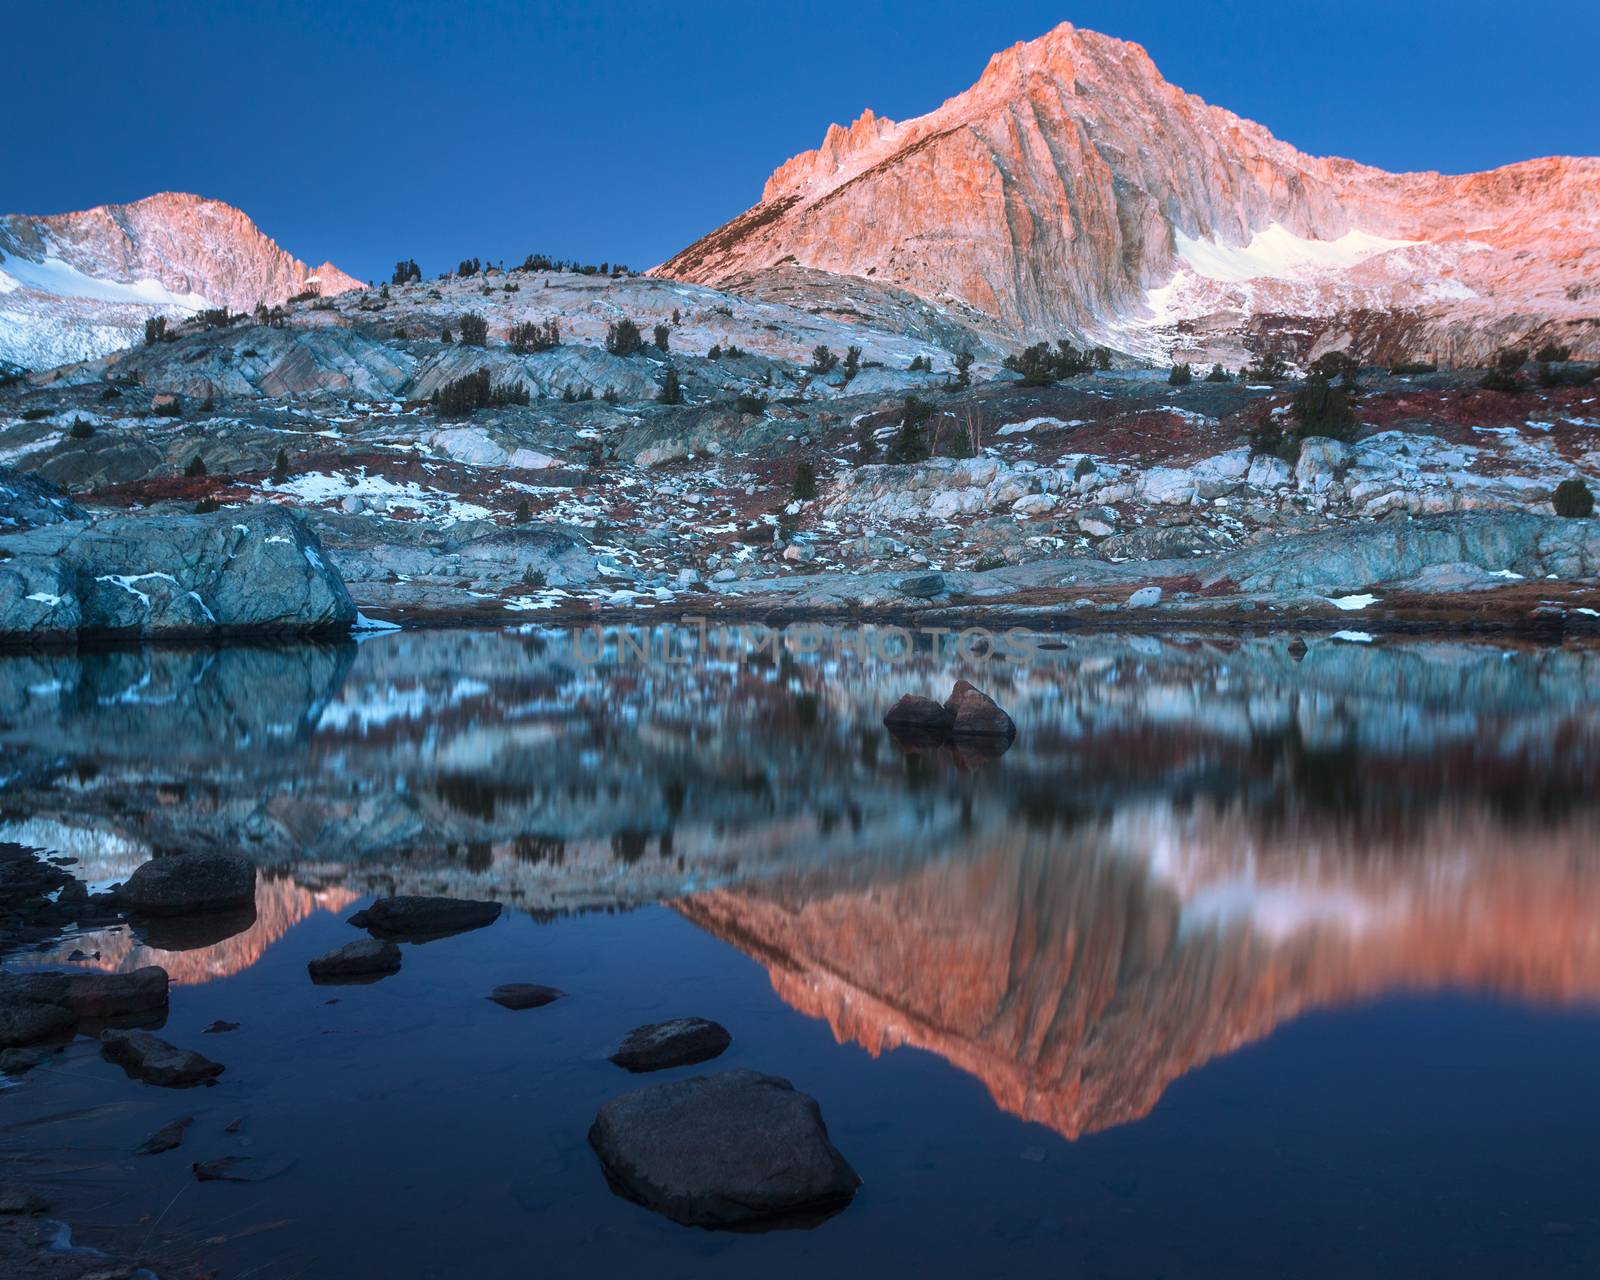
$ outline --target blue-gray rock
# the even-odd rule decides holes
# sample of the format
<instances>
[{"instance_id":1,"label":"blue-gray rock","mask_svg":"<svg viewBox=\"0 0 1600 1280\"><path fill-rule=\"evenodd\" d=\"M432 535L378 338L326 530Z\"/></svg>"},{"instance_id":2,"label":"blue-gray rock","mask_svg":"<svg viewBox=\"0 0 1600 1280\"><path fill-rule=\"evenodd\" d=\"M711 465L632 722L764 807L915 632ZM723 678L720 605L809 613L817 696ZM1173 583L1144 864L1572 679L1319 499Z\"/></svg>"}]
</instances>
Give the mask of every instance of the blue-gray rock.
<instances>
[{"instance_id":1,"label":"blue-gray rock","mask_svg":"<svg viewBox=\"0 0 1600 1280\"><path fill-rule=\"evenodd\" d=\"M396 896L376 899L371 906L348 918L351 925L368 930L374 937L424 941L487 926L499 917L501 906L494 902L422 896Z\"/></svg>"},{"instance_id":2,"label":"blue-gray rock","mask_svg":"<svg viewBox=\"0 0 1600 1280\"><path fill-rule=\"evenodd\" d=\"M937 572L914 575L900 579L896 585L899 592L904 595L916 599L931 599L943 593L946 588L946 583L943 575Z\"/></svg>"},{"instance_id":3,"label":"blue-gray rock","mask_svg":"<svg viewBox=\"0 0 1600 1280\"><path fill-rule=\"evenodd\" d=\"M399 948L394 942L370 938L353 941L308 962L309 975L314 982L332 982L356 980L375 980L401 969L402 959Z\"/></svg>"},{"instance_id":4,"label":"blue-gray rock","mask_svg":"<svg viewBox=\"0 0 1600 1280\"><path fill-rule=\"evenodd\" d=\"M46 480L19 472L9 467L0 466L0 530L14 530L84 519L84 514L61 489Z\"/></svg>"},{"instance_id":5,"label":"blue-gray rock","mask_svg":"<svg viewBox=\"0 0 1600 1280\"><path fill-rule=\"evenodd\" d=\"M72 521L0 536L0 642L57 641L93 636L177 639L236 635L341 634L349 632L357 613L339 574L301 520L283 507L266 504L202 516L114 517L88 523Z\"/></svg>"},{"instance_id":6,"label":"blue-gray rock","mask_svg":"<svg viewBox=\"0 0 1600 1280\"><path fill-rule=\"evenodd\" d=\"M135 913L157 916L174 916L198 913L225 912L254 906L256 881L255 866L243 855L205 851L168 856L147 862L138 867L116 893L120 902Z\"/></svg>"},{"instance_id":7,"label":"blue-gray rock","mask_svg":"<svg viewBox=\"0 0 1600 1280\"><path fill-rule=\"evenodd\" d=\"M640 1073L696 1064L715 1058L724 1052L732 1042L731 1034L717 1022L698 1017L684 1017L638 1027L628 1034L609 1060L631 1072Z\"/></svg>"},{"instance_id":8,"label":"blue-gray rock","mask_svg":"<svg viewBox=\"0 0 1600 1280\"><path fill-rule=\"evenodd\" d=\"M106 1030L100 1036L100 1052L104 1058L123 1067L128 1074L148 1083L164 1087L185 1087L211 1081L226 1068L193 1051L181 1049L147 1032L139 1031Z\"/></svg>"}]
</instances>

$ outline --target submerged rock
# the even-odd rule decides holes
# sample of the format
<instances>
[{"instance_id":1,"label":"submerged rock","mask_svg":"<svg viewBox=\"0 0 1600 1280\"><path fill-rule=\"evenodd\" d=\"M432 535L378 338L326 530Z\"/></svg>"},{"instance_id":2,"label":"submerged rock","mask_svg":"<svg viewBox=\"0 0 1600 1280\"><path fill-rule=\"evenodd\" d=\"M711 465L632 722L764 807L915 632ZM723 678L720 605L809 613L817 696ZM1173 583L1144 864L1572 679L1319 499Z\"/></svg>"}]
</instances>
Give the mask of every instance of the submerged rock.
<instances>
[{"instance_id":1,"label":"submerged rock","mask_svg":"<svg viewBox=\"0 0 1600 1280\"><path fill-rule=\"evenodd\" d=\"M17 998L7 999L0 996L0 1050L24 1047L44 1042L69 1038L76 1030L78 1019L71 1011L60 1005Z\"/></svg>"},{"instance_id":2,"label":"submerged rock","mask_svg":"<svg viewBox=\"0 0 1600 1280\"><path fill-rule=\"evenodd\" d=\"M602 1106L588 1136L615 1191L682 1224L716 1228L792 1225L814 1222L847 1206L861 1180L829 1140L817 1102L784 1080L745 1069L652 1086L614 1098Z\"/></svg>"},{"instance_id":3,"label":"submerged rock","mask_svg":"<svg viewBox=\"0 0 1600 1280\"><path fill-rule=\"evenodd\" d=\"M49 1203L30 1189L19 1184L0 1184L0 1214L11 1215L30 1215L41 1214L49 1210Z\"/></svg>"},{"instance_id":4,"label":"submerged rock","mask_svg":"<svg viewBox=\"0 0 1600 1280\"><path fill-rule=\"evenodd\" d=\"M535 984L503 984L495 988L488 998L503 1007L514 1010L524 1010L543 1006L565 996L565 992L552 987Z\"/></svg>"},{"instance_id":5,"label":"submerged rock","mask_svg":"<svg viewBox=\"0 0 1600 1280\"><path fill-rule=\"evenodd\" d=\"M308 962L308 971L313 982L325 982L356 979L376 979L398 971L401 967L402 959L399 947L392 941L370 938L356 940Z\"/></svg>"},{"instance_id":6,"label":"submerged rock","mask_svg":"<svg viewBox=\"0 0 1600 1280\"><path fill-rule=\"evenodd\" d=\"M182 1144L185 1131L193 1122L193 1117L183 1117L164 1126L153 1133L136 1149L135 1154L146 1155L160 1154L174 1149Z\"/></svg>"},{"instance_id":7,"label":"submerged rock","mask_svg":"<svg viewBox=\"0 0 1600 1280\"><path fill-rule=\"evenodd\" d=\"M119 900L135 913L159 916L229 911L254 906L256 881L254 864L241 855L218 852L191 852L156 859L139 866L117 892Z\"/></svg>"},{"instance_id":8,"label":"submerged rock","mask_svg":"<svg viewBox=\"0 0 1600 1280\"><path fill-rule=\"evenodd\" d=\"M641 1026L630 1032L609 1060L632 1072L640 1073L694 1064L716 1058L730 1046L732 1037L726 1029L716 1022L696 1017L687 1017Z\"/></svg>"},{"instance_id":9,"label":"submerged rock","mask_svg":"<svg viewBox=\"0 0 1600 1280\"><path fill-rule=\"evenodd\" d=\"M86 973L66 975L63 1004L80 1018L94 1020L163 1015L169 1004L169 974L160 966L146 966L127 973Z\"/></svg>"},{"instance_id":10,"label":"submerged rock","mask_svg":"<svg viewBox=\"0 0 1600 1280\"><path fill-rule=\"evenodd\" d=\"M193 1051L181 1049L149 1033L140 1031L106 1030L100 1037L101 1053L107 1060L122 1066L129 1075L162 1087L184 1087L211 1081L225 1070L224 1066L214 1062Z\"/></svg>"},{"instance_id":11,"label":"submerged rock","mask_svg":"<svg viewBox=\"0 0 1600 1280\"><path fill-rule=\"evenodd\" d=\"M11 1075L21 1075L43 1064L60 1051L60 1046L45 1048L14 1048L0 1051L0 1073Z\"/></svg>"},{"instance_id":12,"label":"submerged rock","mask_svg":"<svg viewBox=\"0 0 1600 1280\"><path fill-rule=\"evenodd\" d=\"M372 905L349 918L349 924L366 929L376 937L423 941L483 927L493 923L501 912L500 904L493 902L422 896L378 898Z\"/></svg>"}]
</instances>

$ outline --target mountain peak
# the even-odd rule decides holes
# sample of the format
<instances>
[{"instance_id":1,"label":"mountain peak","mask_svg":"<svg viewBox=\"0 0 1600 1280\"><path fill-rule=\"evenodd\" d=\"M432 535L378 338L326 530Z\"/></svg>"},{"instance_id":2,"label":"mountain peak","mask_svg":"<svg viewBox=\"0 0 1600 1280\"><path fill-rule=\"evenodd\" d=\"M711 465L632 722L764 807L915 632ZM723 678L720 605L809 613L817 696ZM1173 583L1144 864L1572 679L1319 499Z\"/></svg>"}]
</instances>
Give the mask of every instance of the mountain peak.
<instances>
[{"instance_id":1,"label":"mountain peak","mask_svg":"<svg viewBox=\"0 0 1600 1280\"><path fill-rule=\"evenodd\" d=\"M656 273L713 286L787 263L906 290L933 303L976 309L1022 338L1074 335L1156 358L1170 357L1197 324L1249 327L1267 316L1394 315L1421 317L1425 341L1438 348L1519 317L1584 324L1574 308L1600 284L1600 259L1582 251L1600 232L1600 163L1559 157L1470 175L1390 174L1350 160L1307 156L1258 125L1169 84L1140 45L1064 24L993 55L976 83L924 115L897 122L866 111L849 126L830 125L820 146L782 163L767 182L759 205L670 258Z\"/></svg>"}]
</instances>

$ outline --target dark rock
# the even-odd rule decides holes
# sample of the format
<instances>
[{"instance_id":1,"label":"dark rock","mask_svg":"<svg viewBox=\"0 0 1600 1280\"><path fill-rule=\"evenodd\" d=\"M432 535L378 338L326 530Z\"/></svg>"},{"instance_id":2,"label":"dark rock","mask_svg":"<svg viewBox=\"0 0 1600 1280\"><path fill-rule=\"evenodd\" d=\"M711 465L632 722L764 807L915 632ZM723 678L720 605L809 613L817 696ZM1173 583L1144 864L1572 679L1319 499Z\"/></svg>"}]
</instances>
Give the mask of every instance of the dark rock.
<instances>
[{"instance_id":1,"label":"dark rock","mask_svg":"<svg viewBox=\"0 0 1600 1280\"><path fill-rule=\"evenodd\" d=\"M952 733L958 737L964 736L994 738L1008 741L1014 738L1016 730L1012 718L990 698L967 681L961 679L955 685L944 707L953 717Z\"/></svg>"},{"instance_id":2,"label":"dark rock","mask_svg":"<svg viewBox=\"0 0 1600 1280\"><path fill-rule=\"evenodd\" d=\"M47 1048L16 1048L0 1051L0 1073L12 1075L21 1075L43 1064L60 1052L59 1046Z\"/></svg>"},{"instance_id":3,"label":"dark rock","mask_svg":"<svg viewBox=\"0 0 1600 1280\"><path fill-rule=\"evenodd\" d=\"M934 572L914 575L900 579L896 584L896 589L900 594L916 599L931 599L943 593L947 587L942 574Z\"/></svg>"},{"instance_id":4,"label":"dark rock","mask_svg":"<svg viewBox=\"0 0 1600 1280\"><path fill-rule=\"evenodd\" d=\"M424 941L487 926L498 918L501 908L499 903L438 897L401 896L378 899L369 907L351 916L348 923L368 930L374 937Z\"/></svg>"},{"instance_id":5,"label":"dark rock","mask_svg":"<svg viewBox=\"0 0 1600 1280\"><path fill-rule=\"evenodd\" d=\"M157 966L148 966L127 973L117 974L84 973L67 975L63 1003L81 1019L99 1020L164 1014L168 1006L169 977L165 969Z\"/></svg>"},{"instance_id":6,"label":"dark rock","mask_svg":"<svg viewBox=\"0 0 1600 1280\"><path fill-rule=\"evenodd\" d=\"M172 916L199 913L231 911L254 906L256 878L254 865L242 855L219 852L194 852L155 859L138 867L118 891L119 900L134 912L154 916Z\"/></svg>"},{"instance_id":7,"label":"dark rock","mask_svg":"<svg viewBox=\"0 0 1600 1280\"><path fill-rule=\"evenodd\" d=\"M13 1215L28 1215L41 1214L49 1210L49 1203L27 1187L17 1184L0 1184L0 1214Z\"/></svg>"},{"instance_id":8,"label":"dark rock","mask_svg":"<svg viewBox=\"0 0 1600 1280\"><path fill-rule=\"evenodd\" d=\"M632 1072L638 1073L694 1064L712 1059L723 1053L731 1043L731 1034L717 1022L695 1017L687 1017L641 1026L629 1033L609 1060Z\"/></svg>"},{"instance_id":9,"label":"dark rock","mask_svg":"<svg viewBox=\"0 0 1600 1280\"><path fill-rule=\"evenodd\" d=\"M909 694L901 697L883 718L883 723L897 735L926 735L942 739L950 733L955 723L954 713L945 706L929 698Z\"/></svg>"},{"instance_id":10,"label":"dark rock","mask_svg":"<svg viewBox=\"0 0 1600 1280\"><path fill-rule=\"evenodd\" d=\"M146 1155L160 1154L178 1148L182 1143L185 1131L193 1122L193 1117L184 1117L170 1123L153 1133L136 1149L135 1154Z\"/></svg>"},{"instance_id":11,"label":"dark rock","mask_svg":"<svg viewBox=\"0 0 1600 1280\"><path fill-rule=\"evenodd\" d=\"M848 1205L861 1181L829 1139L817 1103L784 1080L747 1070L733 1070L649 1087L614 1098L602 1106L588 1135L614 1190L682 1224L710 1227L742 1227L810 1224Z\"/></svg>"},{"instance_id":12,"label":"dark rock","mask_svg":"<svg viewBox=\"0 0 1600 1280\"><path fill-rule=\"evenodd\" d=\"M1308 646L1304 639L1298 635L1291 639L1287 647L1288 654L1296 662L1302 661L1309 651Z\"/></svg>"},{"instance_id":13,"label":"dark rock","mask_svg":"<svg viewBox=\"0 0 1600 1280\"><path fill-rule=\"evenodd\" d=\"M566 995L564 991L552 987L534 984L503 984L495 988L488 998L494 1002L512 1010L524 1010L543 1006Z\"/></svg>"},{"instance_id":14,"label":"dark rock","mask_svg":"<svg viewBox=\"0 0 1600 1280\"><path fill-rule=\"evenodd\" d=\"M203 1033L210 1034L224 1033L239 1029L240 1023L218 1020L203 1029Z\"/></svg>"},{"instance_id":15,"label":"dark rock","mask_svg":"<svg viewBox=\"0 0 1600 1280\"><path fill-rule=\"evenodd\" d=\"M401 966L401 951L394 942L368 938L354 941L310 961L307 967L313 982L328 982L345 980L374 980L398 971Z\"/></svg>"},{"instance_id":16,"label":"dark rock","mask_svg":"<svg viewBox=\"0 0 1600 1280\"><path fill-rule=\"evenodd\" d=\"M347 634L357 613L341 578L301 519L277 504L265 503L208 515L112 516L91 522L69 521L0 536L0 547L9 554L0 558L0 639L70 638L99 635L175 638L255 634Z\"/></svg>"},{"instance_id":17,"label":"dark rock","mask_svg":"<svg viewBox=\"0 0 1600 1280\"><path fill-rule=\"evenodd\" d=\"M240 1167L248 1163L249 1157L227 1156L212 1160L193 1163L191 1167L198 1181L223 1181L246 1182L252 1180Z\"/></svg>"},{"instance_id":18,"label":"dark rock","mask_svg":"<svg viewBox=\"0 0 1600 1280\"><path fill-rule=\"evenodd\" d=\"M122 1066L130 1076L164 1087L184 1087L211 1081L226 1068L193 1051L180 1049L144 1031L106 1030L100 1036L101 1053L107 1060Z\"/></svg>"},{"instance_id":19,"label":"dark rock","mask_svg":"<svg viewBox=\"0 0 1600 1280\"><path fill-rule=\"evenodd\" d=\"M62 1005L14 998L0 1000L0 1050L30 1046L43 1042L70 1038L76 1029L78 1021L76 1015Z\"/></svg>"}]
</instances>

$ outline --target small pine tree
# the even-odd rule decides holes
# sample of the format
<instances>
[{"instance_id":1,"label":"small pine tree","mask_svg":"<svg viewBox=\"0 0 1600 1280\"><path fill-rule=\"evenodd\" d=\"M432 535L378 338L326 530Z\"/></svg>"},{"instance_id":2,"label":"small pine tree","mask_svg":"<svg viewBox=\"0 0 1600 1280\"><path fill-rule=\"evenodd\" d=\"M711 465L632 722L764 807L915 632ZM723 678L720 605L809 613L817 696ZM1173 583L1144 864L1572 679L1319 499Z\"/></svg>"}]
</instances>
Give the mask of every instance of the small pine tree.
<instances>
[{"instance_id":1,"label":"small pine tree","mask_svg":"<svg viewBox=\"0 0 1600 1280\"><path fill-rule=\"evenodd\" d=\"M271 482L276 485L283 485L288 479L290 474L288 457L285 450L279 449L276 454L271 474Z\"/></svg>"},{"instance_id":2,"label":"small pine tree","mask_svg":"<svg viewBox=\"0 0 1600 1280\"><path fill-rule=\"evenodd\" d=\"M827 345L821 343L813 350L810 368L812 373L818 375L824 375L832 371L838 365L838 357L832 353Z\"/></svg>"},{"instance_id":3,"label":"small pine tree","mask_svg":"<svg viewBox=\"0 0 1600 1280\"><path fill-rule=\"evenodd\" d=\"M1552 342L1540 348L1534 358L1542 364L1551 363L1565 363L1570 357L1570 347L1563 345L1559 345Z\"/></svg>"},{"instance_id":4,"label":"small pine tree","mask_svg":"<svg viewBox=\"0 0 1600 1280\"><path fill-rule=\"evenodd\" d=\"M932 372L932 366L931 357L920 355L912 358L908 366L908 371L915 372Z\"/></svg>"},{"instance_id":5,"label":"small pine tree","mask_svg":"<svg viewBox=\"0 0 1600 1280\"><path fill-rule=\"evenodd\" d=\"M1215 363L1211 370L1206 376L1205 381L1213 383L1227 382L1231 380L1227 372L1220 363Z\"/></svg>"},{"instance_id":6,"label":"small pine tree","mask_svg":"<svg viewBox=\"0 0 1600 1280\"><path fill-rule=\"evenodd\" d=\"M631 356L642 350L643 346L642 336L638 325L630 319L624 318L609 326L604 349L611 354L624 357Z\"/></svg>"},{"instance_id":7,"label":"small pine tree","mask_svg":"<svg viewBox=\"0 0 1600 1280\"><path fill-rule=\"evenodd\" d=\"M958 388L964 389L971 386L971 369L974 362L974 355L969 351L961 351L954 356L955 380L954 385Z\"/></svg>"},{"instance_id":8,"label":"small pine tree","mask_svg":"<svg viewBox=\"0 0 1600 1280\"><path fill-rule=\"evenodd\" d=\"M526 354L550 350L560 345L560 335L558 323L554 318L542 323L530 321L512 324L508 330L508 343L515 354Z\"/></svg>"},{"instance_id":9,"label":"small pine tree","mask_svg":"<svg viewBox=\"0 0 1600 1280\"><path fill-rule=\"evenodd\" d=\"M94 436L94 429L92 425L82 418L75 418L68 432L69 437L76 439L86 439Z\"/></svg>"},{"instance_id":10,"label":"small pine tree","mask_svg":"<svg viewBox=\"0 0 1600 1280\"><path fill-rule=\"evenodd\" d=\"M525 524L530 522L531 518L531 513L528 501L524 498L519 501L515 510L514 521L518 524Z\"/></svg>"},{"instance_id":11,"label":"small pine tree","mask_svg":"<svg viewBox=\"0 0 1600 1280\"><path fill-rule=\"evenodd\" d=\"M481 316L469 313L461 316L458 321L458 325L462 343L483 348L486 344L488 329L487 321Z\"/></svg>"},{"instance_id":12,"label":"small pine tree","mask_svg":"<svg viewBox=\"0 0 1600 1280\"><path fill-rule=\"evenodd\" d=\"M184 468L184 476L188 478L205 477L208 473L202 454L195 454Z\"/></svg>"},{"instance_id":13,"label":"small pine tree","mask_svg":"<svg viewBox=\"0 0 1600 1280\"><path fill-rule=\"evenodd\" d=\"M1174 364L1170 369L1167 381L1170 386L1182 386L1189 385L1192 381L1192 367L1188 362Z\"/></svg>"},{"instance_id":14,"label":"small pine tree","mask_svg":"<svg viewBox=\"0 0 1600 1280\"><path fill-rule=\"evenodd\" d=\"M664 353L668 351L671 331L670 326L664 323L657 323L653 330L653 339L655 347L660 351Z\"/></svg>"},{"instance_id":15,"label":"small pine tree","mask_svg":"<svg viewBox=\"0 0 1600 1280\"><path fill-rule=\"evenodd\" d=\"M1294 397L1293 412L1298 424L1297 433L1301 439L1311 436L1326 437L1347 442L1355 435L1356 419L1351 405L1349 392L1343 386L1334 386L1324 377L1312 376Z\"/></svg>"},{"instance_id":16,"label":"small pine tree","mask_svg":"<svg viewBox=\"0 0 1600 1280\"><path fill-rule=\"evenodd\" d=\"M859 373L861 365L862 349L859 345L851 345L847 349L843 367L843 375L847 383Z\"/></svg>"},{"instance_id":17,"label":"small pine tree","mask_svg":"<svg viewBox=\"0 0 1600 1280\"><path fill-rule=\"evenodd\" d=\"M868 465L877 461L879 454L879 449L874 428L864 419L857 427L856 440L857 450L856 465L861 466Z\"/></svg>"},{"instance_id":18,"label":"small pine tree","mask_svg":"<svg viewBox=\"0 0 1600 1280\"><path fill-rule=\"evenodd\" d=\"M659 403L670 405L679 405L683 403L683 396L678 375L674 367L669 366L666 371L662 386L656 397Z\"/></svg>"},{"instance_id":19,"label":"small pine tree","mask_svg":"<svg viewBox=\"0 0 1600 1280\"><path fill-rule=\"evenodd\" d=\"M932 415L932 406L914 396L907 396L903 404L900 426L887 451L886 460L893 464L903 464L925 460L930 455L925 438L924 425Z\"/></svg>"},{"instance_id":20,"label":"small pine tree","mask_svg":"<svg viewBox=\"0 0 1600 1280\"><path fill-rule=\"evenodd\" d=\"M145 345L156 345L165 339L167 334L167 320L165 316L157 315L146 320L144 331Z\"/></svg>"},{"instance_id":21,"label":"small pine tree","mask_svg":"<svg viewBox=\"0 0 1600 1280\"><path fill-rule=\"evenodd\" d=\"M797 500L803 501L813 499L817 496L817 481L814 468L810 462L802 460L797 464L791 497Z\"/></svg>"},{"instance_id":22,"label":"small pine tree","mask_svg":"<svg viewBox=\"0 0 1600 1280\"><path fill-rule=\"evenodd\" d=\"M450 326L447 323L443 328L441 334L441 343L448 345L453 344L453 338Z\"/></svg>"},{"instance_id":23,"label":"small pine tree","mask_svg":"<svg viewBox=\"0 0 1600 1280\"><path fill-rule=\"evenodd\" d=\"M1552 498L1555 515L1566 518L1587 518L1593 515L1595 508L1595 499L1587 485L1581 478L1571 478L1560 483L1555 490Z\"/></svg>"}]
</instances>

